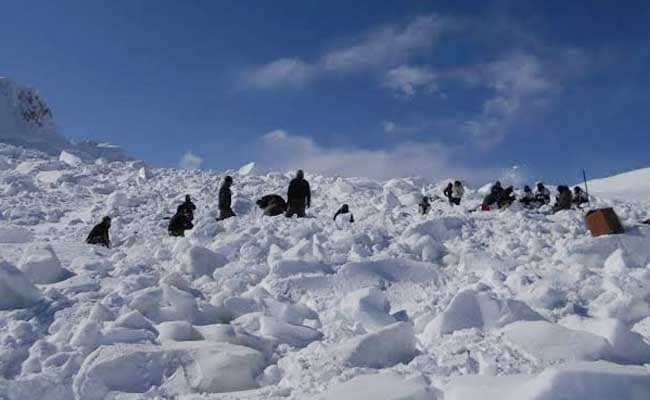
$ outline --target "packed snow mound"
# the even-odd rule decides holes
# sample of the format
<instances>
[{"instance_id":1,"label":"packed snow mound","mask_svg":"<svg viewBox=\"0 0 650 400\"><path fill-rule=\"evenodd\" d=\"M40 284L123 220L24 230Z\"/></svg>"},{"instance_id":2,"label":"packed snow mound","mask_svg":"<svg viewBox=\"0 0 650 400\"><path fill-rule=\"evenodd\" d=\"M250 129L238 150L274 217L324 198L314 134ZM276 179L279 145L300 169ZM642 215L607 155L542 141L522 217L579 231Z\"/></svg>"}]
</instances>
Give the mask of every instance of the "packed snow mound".
<instances>
[{"instance_id":1,"label":"packed snow mound","mask_svg":"<svg viewBox=\"0 0 650 400\"><path fill-rule=\"evenodd\" d=\"M28 280L22 272L8 262L0 259L0 310L8 310L28 307L41 300L41 295L37 288Z\"/></svg>"},{"instance_id":2,"label":"packed snow mound","mask_svg":"<svg viewBox=\"0 0 650 400\"><path fill-rule=\"evenodd\" d=\"M41 95L34 89L20 85L4 77L0 77L0 142L30 149L38 150L51 155L67 154L60 160L67 163L75 158L89 161L102 158L108 161L122 161L130 159L123 150L116 146L105 143L98 143L90 140L71 143L59 133L56 126L52 110Z\"/></svg>"},{"instance_id":3,"label":"packed snow mound","mask_svg":"<svg viewBox=\"0 0 650 400\"><path fill-rule=\"evenodd\" d=\"M647 398L643 364L650 361L650 226L638 223L649 217L647 203L592 198L592 207L614 207L626 228L625 234L593 238L586 228L581 209L554 214L517 207L495 212L475 212L483 197L470 187L459 208L435 199L428 216L419 215L415 201L421 195L440 196L446 182L431 184L417 177L380 182L367 179L309 175L313 202L305 219L263 216L254 201L270 193L285 193L293 174L198 171L146 167L142 162L100 160L72 166L54 155L0 143L0 255L7 261L0 266L0 399L47 398L57 400L96 398L278 399L359 398L414 399L483 398L499 388L507 399L598 398L601 392L615 399ZM167 236L168 220L188 193L195 203L194 228L181 238ZM219 222L216 192L224 175L232 174L236 217ZM111 248L85 245L86 234L106 215L111 216ZM355 223L338 223L331 218L344 202L355 216Z\"/></svg>"},{"instance_id":4,"label":"packed snow mound","mask_svg":"<svg viewBox=\"0 0 650 400\"><path fill-rule=\"evenodd\" d=\"M650 200L650 186L643 183L650 182L650 168L645 168L627 172L617 175L600 179L595 179L588 181L588 187L590 194L601 197L629 201L629 200L644 201Z\"/></svg>"},{"instance_id":5,"label":"packed snow mound","mask_svg":"<svg viewBox=\"0 0 650 400\"><path fill-rule=\"evenodd\" d=\"M528 400L575 399L608 400L614 399L639 400L646 398L650 392L650 375L645 367L637 366L627 367L600 361L591 363L587 362L572 363L563 366L553 367L538 375L523 375L494 377L477 375L471 376L464 376L453 379L445 393L445 400L501 399L506 400Z\"/></svg>"}]
</instances>

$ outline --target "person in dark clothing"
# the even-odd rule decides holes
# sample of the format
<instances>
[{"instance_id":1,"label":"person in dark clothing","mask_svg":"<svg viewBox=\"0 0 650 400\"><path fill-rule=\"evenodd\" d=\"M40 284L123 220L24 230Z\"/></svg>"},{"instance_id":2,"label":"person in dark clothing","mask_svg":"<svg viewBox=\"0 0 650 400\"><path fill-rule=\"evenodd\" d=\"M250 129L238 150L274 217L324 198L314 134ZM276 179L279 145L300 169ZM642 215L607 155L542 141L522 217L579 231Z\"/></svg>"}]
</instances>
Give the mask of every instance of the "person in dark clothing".
<instances>
[{"instance_id":1,"label":"person in dark clothing","mask_svg":"<svg viewBox=\"0 0 650 400\"><path fill-rule=\"evenodd\" d=\"M535 194L535 201L541 206L545 205L550 203L551 199L551 195L549 190L546 188L542 182L538 182L537 185L537 190Z\"/></svg>"},{"instance_id":2,"label":"person in dark clothing","mask_svg":"<svg viewBox=\"0 0 650 400\"><path fill-rule=\"evenodd\" d=\"M339 215L343 215L350 214L349 220L350 224L354 222L354 217L352 213L350 213L348 204L343 204L335 214L333 218L334 222L335 221Z\"/></svg>"},{"instance_id":3,"label":"person in dark clothing","mask_svg":"<svg viewBox=\"0 0 650 400\"><path fill-rule=\"evenodd\" d=\"M505 208L510 206L516 199L513 193L514 190L512 186L510 186L505 189L504 189L500 192L499 193L497 197L497 204L499 208Z\"/></svg>"},{"instance_id":4,"label":"person in dark clothing","mask_svg":"<svg viewBox=\"0 0 650 400\"><path fill-rule=\"evenodd\" d=\"M421 201L418 206L419 206L419 211L421 215L427 215L431 208L430 199L428 196L423 196Z\"/></svg>"},{"instance_id":5,"label":"person in dark clothing","mask_svg":"<svg viewBox=\"0 0 650 400\"><path fill-rule=\"evenodd\" d=\"M523 190L523 194L519 201L526 207L530 207L531 205L535 200L532 190L528 185L526 185Z\"/></svg>"},{"instance_id":6,"label":"person in dark clothing","mask_svg":"<svg viewBox=\"0 0 650 400\"><path fill-rule=\"evenodd\" d=\"M304 179L304 173L302 170L298 170L295 178L290 182L287 195L288 201L288 207L285 215L289 218L296 214L299 218L305 217L305 209L310 207L311 197L311 193L310 186L307 180Z\"/></svg>"},{"instance_id":7,"label":"person in dark clothing","mask_svg":"<svg viewBox=\"0 0 650 400\"><path fill-rule=\"evenodd\" d=\"M266 195L259 199L258 199L256 203L260 209L264 210L264 215L269 216L277 216L282 214L286 212L287 208L287 204L283 198L279 195L275 194L269 194L271 195Z\"/></svg>"},{"instance_id":8,"label":"person in dark clothing","mask_svg":"<svg viewBox=\"0 0 650 400\"><path fill-rule=\"evenodd\" d=\"M231 217L236 216L231 207L232 203L232 196L231 187L233 183L233 178L230 176L226 176L222 185L219 192L219 202L218 206L220 213L219 217L216 219L219 221L224 220Z\"/></svg>"},{"instance_id":9,"label":"person in dark clothing","mask_svg":"<svg viewBox=\"0 0 650 400\"><path fill-rule=\"evenodd\" d=\"M444 188L443 194L448 200L450 205L453 205L452 194L453 189L453 185L450 181L445 189Z\"/></svg>"},{"instance_id":10,"label":"person in dark clothing","mask_svg":"<svg viewBox=\"0 0 650 400\"><path fill-rule=\"evenodd\" d=\"M558 193L556 200L556 202L553 207L553 212L557 212L563 210L570 210L573 202L573 198L571 190L566 186L562 185L557 187Z\"/></svg>"},{"instance_id":11,"label":"person in dark clothing","mask_svg":"<svg viewBox=\"0 0 650 400\"><path fill-rule=\"evenodd\" d=\"M176 213L171 219L168 228L168 232L170 236L179 237L184 237L184 231L187 230L192 229L194 225L192 223L189 215L185 211L181 210Z\"/></svg>"},{"instance_id":12,"label":"person in dark clothing","mask_svg":"<svg viewBox=\"0 0 650 400\"><path fill-rule=\"evenodd\" d=\"M575 186L577 187L574 187L573 199L573 203L579 206L585 203L588 203L589 201L588 197L586 192L582 190L579 186Z\"/></svg>"},{"instance_id":13,"label":"person in dark clothing","mask_svg":"<svg viewBox=\"0 0 650 400\"><path fill-rule=\"evenodd\" d=\"M505 189L503 189L501 184L500 181L496 181L490 189L490 193L496 195L494 196L498 196L500 192L501 192Z\"/></svg>"},{"instance_id":14,"label":"person in dark clothing","mask_svg":"<svg viewBox=\"0 0 650 400\"><path fill-rule=\"evenodd\" d=\"M485 196L482 203L481 208L482 211L490 211L492 208L497 202L497 196L495 193L491 192Z\"/></svg>"},{"instance_id":15,"label":"person in dark clothing","mask_svg":"<svg viewBox=\"0 0 650 400\"><path fill-rule=\"evenodd\" d=\"M177 213L182 213L188 216L189 220L192 221L194 217L194 212L196 208L195 204L191 201L190 195L189 194L185 196L185 200L182 204L178 206L177 211Z\"/></svg>"},{"instance_id":16,"label":"person in dark clothing","mask_svg":"<svg viewBox=\"0 0 650 400\"><path fill-rule=\"evenodd\" d=\"M110 246L109 230L111 225L111 217L105 216L99 224L95 225L89 234L86 240L86 243L96 245L101 245L109 248Z\"/></svg>"}]
</instances>

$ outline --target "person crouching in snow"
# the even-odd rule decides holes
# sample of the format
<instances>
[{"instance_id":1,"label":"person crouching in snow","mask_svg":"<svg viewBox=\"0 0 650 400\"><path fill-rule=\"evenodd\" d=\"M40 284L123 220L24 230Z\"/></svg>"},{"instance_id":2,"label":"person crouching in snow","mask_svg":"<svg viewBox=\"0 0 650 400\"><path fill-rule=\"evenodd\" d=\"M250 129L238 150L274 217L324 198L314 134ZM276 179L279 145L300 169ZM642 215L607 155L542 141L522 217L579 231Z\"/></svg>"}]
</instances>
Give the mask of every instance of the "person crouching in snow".
<instances>
[{"instance_id":1,"label":"person crouching in snow","mask_svg":"<svg viewBox=\"0 0 650 400\"><path fill-rule=\"evenodd\" d=\"M175 215L171 219L168 228L168 232L170 236L179 237L184 237L185 230L193 229L193 225L191 215L184 210L179 209Z\"/></svg>"},{"instance_id":2,"label":"person crouching in snow","mask_svg":"<svg viewBox=\"0 0 650 400\"><path fill-rule=\"evenodd\" d=\"M234 212L231 207L232 203L232 194L231 187L233 183L233 178L230 176L226 176L222 185L219 191L219 197L218 206L220 213L219 217L216 219L219 221L224 220L228 218L236 216Z\"/></svg>"},{"instance_id":3,"label":"person crouching in snow","mask_svg":"<svg viewBox=\"0 0 650 400\"><path fill-rule=\"evenodd\" d=\"M535 201L538 202L540 207L549 204L551 200L551 195L549 189L546 188L542 182L538 182L537 185L537 190L535 194Z\"/></svg>"},{"instance_id":4,"label":"person crouching in snow","mask_svg":"<svg viewBox=\"0 0 650 400\"><path fill-rule=\"evenodd\" d=\"M185 214L189 217L190 221L193 220L194 216L194 211L196 210L196 206L191 200L191 198L189 194L185 196L185 200L182 204L178 206L177 211L177 212L181 212Z\"/></svg>"},{"instance_id":5,"label":"person crouching in snow","mask_svg":"<svg viewBox=\"0 0 650 400\"><path fill-rule=\"evenodd\" d=\"M567 186L561 185L557 187L558 193L556 200L556 202L553 207L553 213L563 210L570 210L573 202L573 198L571 190Z\"/></svg>"},{"instance_id":6,"label":"person crouching in snow","mask_svg":"<svg viewBox=\"0 0 650 400\"><path fill-rule=\"evenodd\" d=\"M573 198L573 203L579 206L585 203L588 203L589 201L588 197L585 191L583 191L579 186L575 186L577 187L574 187Z\"/></svg>"},{"instance_id":7,"label":"person crouching in snow","mask_svg":"<svg viewBox=\"0 0 650 400\"><path fill-rule=\"evenodd\" d=\"M512 186L510 186L505 189L498 194L497 199L497 203L499 208L506 208L510 206L516 199L513 193L514 190Z\"/></svg>"},{"instance_id":8,"label":"person crouching in snow","mask_svg":"<svg viewBox=\"0 0 650 400\"><path fill-rule=\"evenodd\" d=\"M461 200L464 195L464 188L461 182L457 180L458 181L455 181L451 190L451 196L450 201L452 205L459 205L461 204Z\"/></svg>"},{"instance_id":9,"label":"person crouching in snow","mask_svg":"<svg viewBox=\"0 0 650 400\"><path fill-rule=\"evenodd\" d=\"M525 185L522 196L519 201L526 207L530 207L535 200L532 190L528 185Z\"/></svg>"},{"instance_id":10,"label":"person crouching in snow","mask_svg":"<svg viewBox=\"0 0 650 400\"><path fill-rule=\"evenodd\" d=\"M427 215L431 208L430 199L428 196L423 196L421 202L418 204L419 208L419 213L422 215Z\"/></svg>"},{"instance_id":11,"label":"person crouching in snow","mask_svg":"<svg viewBox=\"0 0 650 400\"><path fill-rule=\"evenodd\" d=\"M109 216L105 216L99 224L95 225L89 234L86 240L86 243L96 245L101 245L109 249L110 245L109 231L111 224L111 219Z\"/></svg>"},{"instance_id":12,"label":"person crouching in snow","mask_svg":"<svg viewBox=\"0 0 650 400\"><path fill-rule=\"evenodd\" d=\"M275 194L269 194L271 195L266 195L256 201L256 203L260 209L264 210L264 216L277 216L285 213L287 208L287 204L283 198L279 195Z\"/></svg>"},{"instance_id":13,"label":"person crouching in snow","mask_svg":"<svg viewBox=\"0 0 650 400\"><path fill-rule=\"evenodd\" d=\"M348 204L343 204L335 214L333 218L333 219L336 223L338 217L341 216L345 216L349 213L349 217L348 222L352 223L354 222L354 218L352 213L350 213Z\"/></svg>"}]
</instances>

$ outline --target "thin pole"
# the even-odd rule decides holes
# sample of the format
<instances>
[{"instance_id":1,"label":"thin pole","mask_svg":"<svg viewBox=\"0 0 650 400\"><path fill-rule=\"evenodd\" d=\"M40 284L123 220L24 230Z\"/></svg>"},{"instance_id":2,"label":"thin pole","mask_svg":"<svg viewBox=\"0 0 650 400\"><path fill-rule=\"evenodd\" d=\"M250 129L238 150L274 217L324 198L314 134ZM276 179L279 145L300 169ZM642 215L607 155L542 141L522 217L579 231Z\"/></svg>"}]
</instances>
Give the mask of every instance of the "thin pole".
<instances>
[{"instance_id":1,"label":"thin pole","mask_svg":"<svg viewBox=\"0 0 650 400\"><path fill-rule=\"evenodd\" d=\"M586 173L584 169L583 170L583 177L585 188L587 198L588 202L589 206L590 204L590 197L589 195L587 182Z\"/></svg>"}]
</instances>

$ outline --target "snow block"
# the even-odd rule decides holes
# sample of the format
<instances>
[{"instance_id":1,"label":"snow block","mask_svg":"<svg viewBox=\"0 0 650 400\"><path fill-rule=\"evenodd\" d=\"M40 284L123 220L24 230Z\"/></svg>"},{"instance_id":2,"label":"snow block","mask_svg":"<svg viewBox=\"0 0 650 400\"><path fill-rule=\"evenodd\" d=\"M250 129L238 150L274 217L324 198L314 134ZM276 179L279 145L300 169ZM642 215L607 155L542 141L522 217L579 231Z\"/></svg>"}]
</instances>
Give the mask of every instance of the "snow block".
<instances>
[{"instance_id":1,"label":"snow block","mask_svg":"<svg viewBox=\"0 0 650 400\"><path fill-rule=\"evenodd\" d=\"M416 343L413 326L409 323L405 322L398 322L377 331L360 336L355 337L337 346L334 351L337 357L343 364L351 367L386 368L393 366L399 363L408 363L416 356Z\"/></svg>"},{"instance_id":2,"label":"snow block","mask_svg":"<svg viewBox=\"0 0 650 400\"><path fill-rule=\"evenodd\" d=\"M341 310L346 317L351 321L360 322L367 331L372 331L397 322L390 314L390 304L385 295L382 291L376 288L364 288L348 294L341 302Z\"/></svg>"},{"instance_id":3,"label":"snow block","mask_svg":"<svg viewBox=\"0 0 650 400\"><path fill-rule=\"evenodd\" d=\"M499 328L516 321L532 321L545 319L521 301L497 298L493 292L478 292L472 289L466 289L457 293L445 310L426 326L424 333L426 337L436 337L463 329L476 328L484 330L489 329Z\"/></svg>"},{"instance_id":4,"label":"snow block","mask_svg":"<svg viewBox=\"0 0 650 400\"><path fill-rule=\"evenodd\" d=\"M226 257L213 251L201 246L194 246L189 249L182 265L182 268L184 272L191 274L194 279L204 276L212 276L215 270L224 266L228 261Z\"/></svg>"},{"instance_id":5,"label":"snow block","mask_svg":"<svg viewBox=\"0 0 650 400\"><path fill-rule=\"evenodd\" d=\"M76 167L82 164L83 164L83 162L81 158L75 155L64 150L60 153L59 160L62 162L72 167Z\"/></svg>"},{"instance_id":6,"label":"snow block","mask_svg":"<svg viewBox=\"0 0 650 400\"><path fill-rule=\"evenodd\" d=\"M0 259L0 310L7 310L24 308L28 307L41 300L42 296L38 290L27 278L23 273L10 263Z\"/></svg>"},{"instance_id":7,"label":"snow block","mask_svg":"<svg viewBox=\"0 0 650 400\"><path fill-rule=\"evenodd\" d=\"M71 275L70 271L63 269L59 260L51 246L47 244L35 243L27 247L23 254L20 264L20 269L31 282L37 284L49 284L58 282L67 278Z\"/></svg>"},{"instance_id":8,"label":"snow block","mask_svg":"<svg viewBox=\"0 0 650 400\"><path fill-rule=\"evenodd\" d=\"M9 225L0 226L0 243L16 244L25 243L32 241L33 237L32 232L24 228L16 226Z\"/></svg>"},{"instance_id":9,"label":"snow block","mask_svg":"<svg viewBox=\"0 0 650 400\"><path fill-rule=\"evenodd\" d=\"M612 348L605 338L587 332L569 329L557 324L544 321L519 321L506 326L502 331L506 340L516 347L539 360L549 364L564 361L594 361L608 358L612 353Z\"/></svg>"},{"instance_id":10,"label":"snow block","mask_svg":"<svg viewBox=\"0 0 650 400\"><path fill-rule=\"evenodd\" d=\"M328 265L321 262L315 262L296 260L287 260L285 259L271 264L271 273L281 278L289 277L289 276L301 274L331 274L335 271Z\"/></svg>"},{"instance_id":11,"label":"snow block","mask_svg":"<svg viewBox=\"0 0 650 400\"><path fill-rule=\"evenodd\" d=\"M246 347L216 342L197 341L170 343L161 346L145 344L122 344L110 346L103 346L87 357L74 381L74 391L76 398L90 400L102 400L112 391L118 391L132 393L145 393L153 386L159 386L174 378L176 384L182 383L193 392L216 393L253 389L259 387L254 378L262 372L265 365L264 357L260 352Z\"/></svg>"},{"instance_id":12,"label":"snow block","mask_svg":"<svg viewBox=\"0 0 650 400\"><path fill-rule=\"evenodd\" d=\"M344 383L335 385L322 394L313 397L313 400L358 400L362 399L385 400L435 400L437 397L434 391L429 388L425 380L421 377L406 379L393 372L388 372L371 375L364 375L358 376Z\"/></svg>"},{"instance_id":13,"label":"snow block","mask_svg":"<svg viewBox=\"0 0 650 400\"><path fill-rule=\"evenodd\" d=\"M603 400L640 400L648 398L650 391L650 375L645 367L637 366L622 366L602 361L596 362L577 362L547 369L538 375L520 375L495 377L491 376L469 375L453 378L445 390L445 400L465 400L488 399L513 400L553 400L576 399Z\"/></svg>"}]
</instances>

